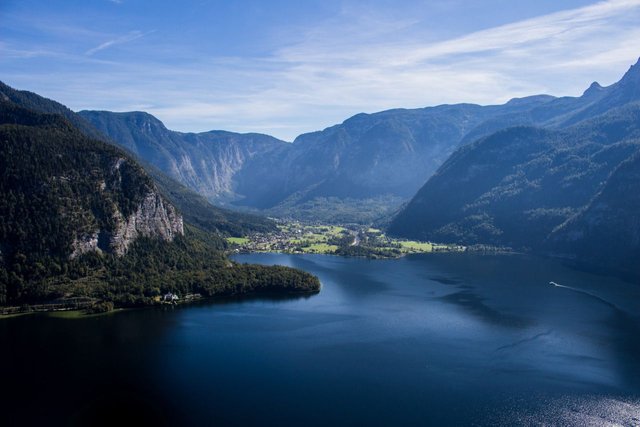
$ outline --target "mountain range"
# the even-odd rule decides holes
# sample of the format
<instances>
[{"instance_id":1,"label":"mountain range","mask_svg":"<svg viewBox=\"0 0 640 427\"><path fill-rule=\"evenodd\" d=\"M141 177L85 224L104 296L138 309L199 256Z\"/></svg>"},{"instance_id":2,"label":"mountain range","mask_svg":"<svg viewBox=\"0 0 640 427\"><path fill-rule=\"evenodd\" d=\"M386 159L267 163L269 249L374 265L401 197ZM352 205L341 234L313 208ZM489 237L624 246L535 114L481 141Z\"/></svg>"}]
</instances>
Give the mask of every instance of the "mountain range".
<instances>
[{"instance_id":1,"label":"mountain range","mask_svg":"<svg viewBox=\"0 0 640 427\"><path fill-rule=\"evenodd\" d=\"M393 210L410 199L456 149L505 128L523 125L560 130L638 98L632 72L619 83L605 88L594 82L580 97L556 97L544 95L513 99L502 105L484 106L469 104L444 105L417 109L395 109L372 114L359 114L321 131L303 134L290 143L262 134L240 134L222 131L198 133L182 133L169 130L155 117L143 112L117 113L98 111L80 111L80 115L112 140L213 202L235 208L253 209L272 216L282 216L338 222L369 222Z\"/></svg>"},{"instance_id":2,"label":"mountain range","mask_svg":"<svg viewBox=\"0 0 640 427\"><path fill-rule=\"evenodd\" d=\"M129 155L135 157L137 162L143 165L147 171L154 179L159 191L177 207L189 222L196 224L205 230L235 236L242 236L249 232L262 232L275 230L275 223L261 216L233 212L211 204L203 196L188 188L156 167L143 157L136 154L135 147L117 144L80 115L57 102L27 91L15 90L0 81L0 100L25 109L41 113L54 114L61 116L86 137L113 145L121 145Z\"/></svg>"},{"instance_id":3,"label":"mountain range","mask_svg":"<svg viewBox=\"0 0 640 427\"><path fill-rule=\"evenodd\" d=\"M359 114L336 126L297 137L292 144L264 135L214 131L195 134L170 131L153 116L143 112L117 113L98 111L80 111L80 115L112 140L215 203L260 210L274 216L293 216L309 220L310 206L323 209L322 204L339 208L315 219L336 220L336 213L343 222L375 219L361 209L376 207L377 216L407 200L448 157L470 132L482 132L478 128L489 120L527 111L547 103L553 97L538 96L511 101L503 106L449 105L412 110L396 109L373 114Z\"/></svg>"},{"instance_id":4,"label":"mountain range","mask_svg":"<svg viewBox=\"0 0 640 427\"><path fill-rule=\"evenodd\" d=\"M637 276L639 214L634 190L638 185L638 154L640 150L640 64L635 64L617 83L605 88L594 83L581 98L554 99L547 104L544 113L533 111L523 115L522 122L544 114L546 120L536 126L514 126L490 134L460 148L441 166L390 224L388 231L398 236L438 241L471 244L483 243L564 255L581 261L615 267Z\"/></svg>"},{"instance_id":5,"label":"mountain range","mask_svg":"<svg viewBox=\"0 0 640 427\"><path fill-rule=\"evenodd\" d=\"M416 109L395 109L372 114L359 114L329 128L299 136L291 144L263 134L241 134L224 131L185 133L168 130L157 118L143 112L117 113L102 111L73 112L62 105L29 92L15 90L0 83L0 100L3 104L5 125L34 126L38 132L52 132L59 136L63 128L94 142L118 146L126 169L135 164L137 181L154 190L148 206L163 206L166 218L171 217L212 236L229 235L241 236L254 232L276 230L273 221L237 209L268 215L335 222L371 222L396 210L388 225L389 234L407 238L468 245L485 244L568 257L632 274L637 273L634 258L638 253L638 213L633 191L637 188L637 170L640 142L640 64L633 65L618 83L604 87L595 82L578 97L533 96L513 99L503 105L483 106L468 104L446 105ZM63 239L66 248L90 252L99 249L122 256L129 245L114 251L117 244L104 237L118 235L113 218L127 218L141 200L125 196L132 211L117 210L102 217L86 207L74 209L92 220L75 228L76 240ZM5 238L0 249L5 254L15 252ZM116 203L105 196L89 205ZM120 197L132 188L129 184L114 192ZM38 120L61 122L43 129ZM218 208L211 203L224 205L235 210ZM168 235L181 237L176 228Z\"/></svg>"}]
</instances>

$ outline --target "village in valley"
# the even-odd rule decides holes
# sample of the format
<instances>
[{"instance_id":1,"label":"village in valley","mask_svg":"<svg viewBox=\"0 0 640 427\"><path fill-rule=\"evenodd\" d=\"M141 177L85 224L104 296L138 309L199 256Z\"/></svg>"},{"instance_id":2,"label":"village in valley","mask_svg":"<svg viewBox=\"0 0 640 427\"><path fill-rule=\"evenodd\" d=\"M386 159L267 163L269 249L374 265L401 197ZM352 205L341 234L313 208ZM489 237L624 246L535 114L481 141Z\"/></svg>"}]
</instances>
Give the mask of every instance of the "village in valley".
<instances>
[{"instance_id":1,"label":"village in valley","mask_svg":"<svg viewBox=\"0 0 640 427\"><path fill-rule=\"evenodd\" d=\"M408 254L438 252L460 252L467 249L463 246L404 240L392 238L379 229L357 225L329 225L317 223L305 223L298 221L287 221L279 220L277 225L278 231L269 233L257 233L243 237L227 237L231 251L238 253L255 252L276 252L298 254L331 254L349 256L359 256L373 258L395 258Z\"/></svg>"}]
</instances>

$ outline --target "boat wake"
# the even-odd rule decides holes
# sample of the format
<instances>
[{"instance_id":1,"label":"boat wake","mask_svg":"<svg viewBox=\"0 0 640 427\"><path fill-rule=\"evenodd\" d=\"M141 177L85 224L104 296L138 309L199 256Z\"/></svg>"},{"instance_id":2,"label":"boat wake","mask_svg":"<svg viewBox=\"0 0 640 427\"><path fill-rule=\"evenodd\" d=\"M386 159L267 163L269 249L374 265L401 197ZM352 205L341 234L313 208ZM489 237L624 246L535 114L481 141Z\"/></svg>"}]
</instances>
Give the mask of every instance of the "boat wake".
<instances>
[{"instance_id":1,"label":"boat wake","mask_svg":"<svg viewBox=\"0 0 640 427\"><path fill-rule=\"evenodd\" d=\"M555 287L567 289L574 292L589 296L610 307L619 312L624 313L624 311L614 304L593 293L577 288L569 286L559 284L553 281L550 281L549 284Z\"/></svg>"}]
</instances>

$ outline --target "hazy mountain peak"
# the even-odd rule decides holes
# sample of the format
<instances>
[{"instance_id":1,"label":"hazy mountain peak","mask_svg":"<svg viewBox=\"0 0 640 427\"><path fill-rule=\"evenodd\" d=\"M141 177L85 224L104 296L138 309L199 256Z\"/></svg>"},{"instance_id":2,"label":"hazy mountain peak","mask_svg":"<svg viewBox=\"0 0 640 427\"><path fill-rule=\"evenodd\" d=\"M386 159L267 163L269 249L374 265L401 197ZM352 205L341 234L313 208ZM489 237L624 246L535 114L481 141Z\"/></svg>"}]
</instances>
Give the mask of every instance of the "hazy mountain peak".
<instances>
[{"instance_id":1,"label":"hazy mountain peak","mask_svg":"<svg viewBox=\"0 0 640 427\"><path fill-rule=\"evenodd\" d=\"M604 88L598 82L594 81L589 87L589 88L585 90L582 96L587 97L601 92Z\"/></svg>"},{"instance_id":2,"label":"hazy mountain peak","mask_svg":"<svg viewBox=\"0 0 640 427\"><path fill-rule=\"evenodd\" d=\"M632 65L622 78L620 81L620 84L625 85L629 84L638 85L640 84L640 58L634 65Z\"/></svg>"},{"instance_id":3,"label":"hazy mountain peak","mask_svg":"<svg viewBox=\"0 0 640 427\"><path fill-rule=\"evenodd\" d=\"M505 105L512 106L516 106L525 105L534 102L546 102L555 99L555 97L550 95L540 94L542 95L536 95L524 97L514 98L510 99Z\"/></svg>"},{"instance_id":4,"label":"hazy mountain peak","mask_svg":"<svg viewBox=\"0 0 640 427\"><path fill-rule=\"evenodd\" d=\"M94 116L108 116L135 123L142 124L146 123L146 124L160 127L166 129L162 121L151 114L143 111L114 112L101 110L85 110L77 112L78 114L89 119Z\"/></svg>"}]
</instances>

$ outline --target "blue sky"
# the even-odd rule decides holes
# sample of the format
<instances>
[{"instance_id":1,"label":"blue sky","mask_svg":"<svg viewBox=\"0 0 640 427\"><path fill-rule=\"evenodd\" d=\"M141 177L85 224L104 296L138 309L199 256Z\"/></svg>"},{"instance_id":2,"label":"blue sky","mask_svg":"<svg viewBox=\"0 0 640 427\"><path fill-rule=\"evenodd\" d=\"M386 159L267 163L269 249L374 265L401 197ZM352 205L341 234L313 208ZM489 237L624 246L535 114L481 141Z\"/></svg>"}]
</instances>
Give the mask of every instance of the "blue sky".
<instances>
[{"instance_id":1,"label":"blue sky","mask_svg":"<svg viewBox=\"0 0 640 427\"><path fill-rule=\"evenodd\" d=\"M117 0L1 0L0 5L0 79L15 88L30 90L59 101L73 109L144 110L156 115L171 129L186 131L225 130L268 133L290 141L300 133L325 128L359 112L372 112L399 107L412 108L455 102L502 103L511 98L533 94L579 95L594 79L605 85L615 82L640 56L640 0L581 1L577 0L515 2L511 0L455 1L322 0L168 1Z\"/></svg>"}]
</instances>

